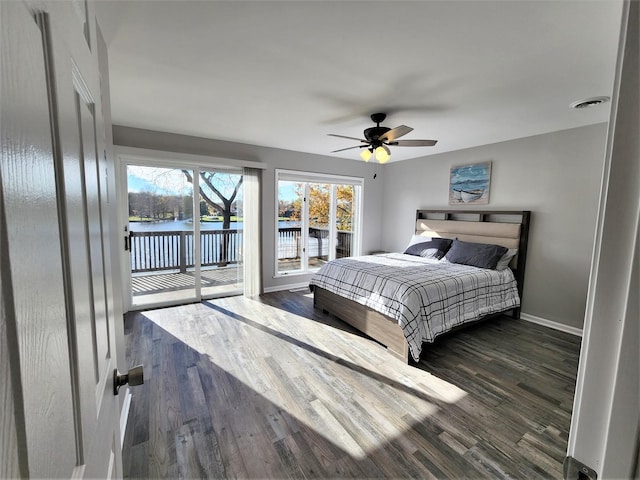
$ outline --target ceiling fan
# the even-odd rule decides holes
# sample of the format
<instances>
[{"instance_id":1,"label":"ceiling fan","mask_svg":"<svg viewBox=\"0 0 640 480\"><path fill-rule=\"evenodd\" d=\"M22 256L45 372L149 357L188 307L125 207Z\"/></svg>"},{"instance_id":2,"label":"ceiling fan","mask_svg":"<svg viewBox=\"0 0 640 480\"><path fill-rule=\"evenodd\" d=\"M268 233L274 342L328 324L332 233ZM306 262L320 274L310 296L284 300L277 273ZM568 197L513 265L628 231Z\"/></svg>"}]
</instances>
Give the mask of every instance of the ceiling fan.
<instances>
[{"instance_id":1,"label":"ceiling fan","mask_svg":"<svg viewBox=\"0 0 640 480\"><path fill-rule=\"evenodd\" d=\"M327 134L330 136L355 140L362 144L332 151L334 153L357 148L364 148L360 154L364 161L368 161L375 153L375 157L380 163L384 163L389 160L391 152L388 146L408 146L412 147L425 146L434 146L438 140L396 140L413 130L413 128L403 125L394 128L382 127L380 125L386 118L386 113L375 113L371 115L371 120L377 125L364 130L364 139L334 134Z\"/></svg>"}]
</instances>

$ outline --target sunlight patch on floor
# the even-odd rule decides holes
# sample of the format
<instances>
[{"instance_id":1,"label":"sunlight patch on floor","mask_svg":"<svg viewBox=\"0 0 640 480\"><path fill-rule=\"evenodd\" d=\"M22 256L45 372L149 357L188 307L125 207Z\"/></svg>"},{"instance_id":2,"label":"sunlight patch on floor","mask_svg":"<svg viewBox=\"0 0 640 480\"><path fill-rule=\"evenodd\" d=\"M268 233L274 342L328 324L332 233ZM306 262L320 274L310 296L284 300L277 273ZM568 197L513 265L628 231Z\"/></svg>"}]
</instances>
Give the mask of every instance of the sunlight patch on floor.
<instances>
[{"instance_id":1,"label":"sunlight patch on floor","mask_svg":"<svg viewBox=\"0 0 640 480\"><path fill-rule=\"evenodd\" d=\"M214 365L234 377L237 381L318 434L354 458L363 459L393 441L406 442L406 433L414 423L439 413L439 403L456 403L467 395L465 391L419 368L405 364L389 354L377 344L372 343L370 353L372 359L378 357L382 359L377 366L360 355L351 355L350 346L354 341L370 342L372 341L315 321L314 326L320 339L297 334L289 325L299 326L312 320L286 312L284 319L286 330L275 322L265 322L265 318L283 320L282 310L262 304L257 309L232 312L236 319L202 304L181 307L181 316L167 315L167 309L143 313L149 320L208 359ZM282 393L282 380L271 366L275 363L292 383L298 381L307 385L315 399L303 408ZM225 331L229 331L229 350L213 346L209 335L190 335L192 322L212 322L211 335L225 335ZM405 415L389 416L381 397L391 395L406 409ZM374 419L378 431L362 431L353 437L348 430L367 430L356 419L360 417ZM328 383L344 401L337 402L326 399L322 390L327 388ZM251 341L251 347L243 347L243 331ZM295 360L301 356L311 356L312 360L304 364ZM330 329L330 337L322 338L324 329ZM293 353L286 355L277 355L286 349ZM351 425L343 425L344 419L349 419ZM256 369L263 373L256 376Z\"/></svg>"}]
</instances>

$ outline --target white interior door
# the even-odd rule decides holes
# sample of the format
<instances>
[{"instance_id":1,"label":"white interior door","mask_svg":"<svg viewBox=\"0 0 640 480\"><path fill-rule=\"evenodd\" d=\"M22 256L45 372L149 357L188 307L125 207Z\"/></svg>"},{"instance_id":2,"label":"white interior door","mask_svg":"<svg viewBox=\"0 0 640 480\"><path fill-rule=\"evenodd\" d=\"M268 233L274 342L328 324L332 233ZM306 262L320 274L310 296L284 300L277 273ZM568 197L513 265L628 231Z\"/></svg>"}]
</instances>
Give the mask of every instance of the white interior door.
<instances>
[{"instance_id":1,"label":"white interior door","mask_svg":"<svg viewBox=\"0 0 640 480\"><path fill-rule=\"evenodd\" d=\"M1 107L2 160L0 173L2 178L2 200L6 237L2 256L3 298L6 308L6 325L9 332L8 344L16 409L25 411L22 418L15 418L17 438L24 441L27 450L20 452L21 476L27 474L32 477L69 476L75 466L77 455L75 438L65 300L56 194L55 174L41 36L39 29L23 4L14 2L0 2L2 68Z\"/></svg>"},{"instance_id":2,"label":"white interior door","mask_svg":"<svg viewBox=\"0 0 640 480\"><path fill-rule=\"evenodd\" d=\"M76 474L92 478L104 478L121 475L119 404L113 392L113 377L116 367L115 326L109 238L106 151L102 100L105 96L96 63L97 40L87 3L82 3L84 10L80 16L76 7L66 15L53 15L41 19L51 78L55 75L51 91L54 128L58 143L57 162L58 178L64 179L58 190L64 197L60 210L63 214L63 231L68 302L71 306L70 332L72 380L74 384L76 433L79 455Z\"/></svg>"},{"instance_id":3,"label":"white interior door","mask_svg":"<svg viewBox=\"0 0 640 480\"><path fill-rule=\"evenodd\" d=\"M30 12L22 2L0 2L2 27L2 179L3 209L8 240L3 248L2 285L6 319L7 331L16 331L15 346L9 341L11 368L20 370L20 376L12 376L14 401L24 413L15 417L17 440L24 436L27 449L20 449L20 476L43 477L67 476L97 478L121 476L119 410L112 383L116 362L113 297L111 284L106 203L105 147L100 85L95 52L96 32L92 32L86 3L50 4L51 13ZM77 14L84 7L84 15Z\"/></svg>"},{"instance_id":4,"label":"white interior door","mask_svg":"<svg viewBox=\"0 0 640 480\"><path fill-rule=\"evenodd\" d=\"M82 423L82 442L85 453L84 462L89 478L112 474L118 469L114 466L119 446L117 403L112 389L113 373L116 366L114 344L112 340L114 329L112 306L107 290L106 266L108 262L108 249L105 242L107 226L103 219L103 201L100 180L100 163L97 156L98 147L96 135L96 106L94 96L86 85L80 72L76 70L73 83L76 114L75 120L79 135L77 163L80 171L80 202L82 206L76 213L82 212L83 235L78 231L69 255L79 257L75 260L86 265L86 272L77 272L72 281L75 291L84 299L89 298L89 316L82 318L77 317L77 325L83 327L77 329L77 365ZM109 452L109 457L104 456L104 452ZM69 230L70 238L73 233Z\"/></svg>"}]
</instances>

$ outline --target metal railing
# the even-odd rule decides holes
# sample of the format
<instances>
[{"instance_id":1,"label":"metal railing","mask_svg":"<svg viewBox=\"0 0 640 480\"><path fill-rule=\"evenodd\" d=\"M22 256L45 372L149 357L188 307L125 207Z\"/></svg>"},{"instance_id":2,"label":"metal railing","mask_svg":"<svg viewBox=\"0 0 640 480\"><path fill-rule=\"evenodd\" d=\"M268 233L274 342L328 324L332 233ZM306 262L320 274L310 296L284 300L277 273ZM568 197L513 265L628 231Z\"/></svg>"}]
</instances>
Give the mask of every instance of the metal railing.
<instances>
[{"instance_id":1,"label":"metal railing","mask_svg":"<svg viewBox=\"0 0 640 480\"><path fill-rule=\"evenodd\" d=\"M195 266L193 246L193 231L170 231L140 232L130 231L129 238L131 273L151 272L166 270L172 270L184 273ZM200 232L200 260L202 266L224 266L240 263L243 231L234 229L210 230ZM301 227L279 227L278 250L278 260L300 258L302 251ZM327 257L329 248L329 231L325 229L309 228L309 257ZM336 250L336 258L346 257L352 254L352 232L338 231Z\"/></svg>"},{"instance_id":2,"label":"metal railing","mask_svg":"<svg viewBox=\"0 0 640 480\"><path fill-rule=\"evenodd\" d=\"M176 270L184 273L187 269L195 266L193 246L193 231L173 231L137 232L131 231L129 237L131 268L132 273L147 272L163 270ZM238 263L242 242L242 230L235 229L204 231L200 233L201 245L200 260L202 266L223 266Z\"/></svg>"}]
</instances>

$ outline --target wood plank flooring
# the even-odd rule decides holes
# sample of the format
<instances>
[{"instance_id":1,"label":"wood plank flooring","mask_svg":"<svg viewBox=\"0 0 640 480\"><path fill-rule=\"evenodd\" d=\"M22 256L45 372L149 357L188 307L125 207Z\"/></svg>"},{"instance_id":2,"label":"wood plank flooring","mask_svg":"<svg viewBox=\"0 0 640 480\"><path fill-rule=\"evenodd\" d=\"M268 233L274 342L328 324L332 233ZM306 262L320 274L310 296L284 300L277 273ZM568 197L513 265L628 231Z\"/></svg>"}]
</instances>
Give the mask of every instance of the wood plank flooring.
<instances>
[{"instance_id":1,"label":"wood plank flooring","mask_svg":"<svg viewBox=\"0 0 640 480\"><path fill-rule=\"evenodd\" d=\"M441 338L435 344L425 347L419 365L406 365L388 354L383 347L357 333L339 320L313 309L312 296L306 291L268 293L258 299L234 297L185 306L128 314L125 321L129 365L145 364L145 384L134 389L123 451L125 477L134 478L489 478L562 478L562 463L566 450L581 338L502 316Z\"/></svg>"}]
</instances>

